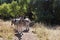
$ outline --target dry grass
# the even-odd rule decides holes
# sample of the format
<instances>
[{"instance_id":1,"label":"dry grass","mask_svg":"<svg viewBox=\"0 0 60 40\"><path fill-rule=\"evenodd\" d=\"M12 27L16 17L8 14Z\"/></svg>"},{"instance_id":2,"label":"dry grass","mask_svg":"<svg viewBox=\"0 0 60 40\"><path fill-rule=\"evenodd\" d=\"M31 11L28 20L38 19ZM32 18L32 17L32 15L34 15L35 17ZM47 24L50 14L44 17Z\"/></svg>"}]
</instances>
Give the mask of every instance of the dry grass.
<instances>
[{"instance_id":1,"label":"dry grass","mask_svg":"<svg viewBox=\"0 0 60 40\"><path fill-rule=\"evenodd\" d=\"M49 29L44 26L43 24L38 24L38 23L34 25L34 33L36 33L40 40L60 40L60 30Z\"/></svg>"},{"instance_id":2,"label":"dry grass","mask_svg":"<svg viewBox=\"0 0 60 40\"><path fill-rule=\"evenodd\" d=\"M4 40L12 40L12 39L14 35L13 29L9 27L2 26L1 28L0 26L0 37L4 38Z\"/></svg>"},{"instance_id":3,"label":"dry grass","mask_svg":"<svg viewBox=\"0 0 60 40\"><path fill-rule=\"evenodd\" d=\"M48 40L48 33L46 28L41 24L41 25L37 23L37 24L34 25L34 32L36 33L40 40Z\"/></svg>"},{"instance_id":4,"label":"dry grass","mask_svg":"<svg viewBox=\"0 0 60 40\"><path fill-rule=\"evenodd\" d=\"M5 25L7 24L3 22L0 22L0 38L3 38L5 40L13 40L14 33L13 28L9 27L11 26L6 26L9 24Z\"/></svg>"},{"instance_id":5,"label":"dry grass","mask_svg":"<svg viewBox=\"0 0 60 40\"><path fill-rule=\"evenodd\" d=\"M49 29L44 26L46 25L39 23L41 24L36 23L33 27L33 29L34 31L32 32L36 33L40 40L60 40L60 26L54 30L55 29ZM13 40L14 35L14 31L12 27L10 26L10 22L6 21L8 22L0 21L0 38L3 38L5 40ZM56 29L57 29L57 30L56 31ZM58 31L58 29L59 29L59 30Z\"/></svg>"}]
</instances>

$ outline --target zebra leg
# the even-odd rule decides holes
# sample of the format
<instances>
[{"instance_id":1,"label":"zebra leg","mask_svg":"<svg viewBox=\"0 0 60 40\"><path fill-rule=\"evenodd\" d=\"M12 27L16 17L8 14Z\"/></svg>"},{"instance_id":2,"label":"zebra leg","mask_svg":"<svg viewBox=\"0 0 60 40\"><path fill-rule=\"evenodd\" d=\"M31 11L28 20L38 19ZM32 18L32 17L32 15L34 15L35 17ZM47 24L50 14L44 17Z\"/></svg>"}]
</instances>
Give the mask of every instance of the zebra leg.
<instances>
[{"instance_id":1,"label":"zebra leg","mask_svg":"<svg viewBox=\"0 0 60 40\"><path fill-rule=\"evenodd\" d=\"M17 32L21 35L23 35L23 32Z\"/></svg>"},{"instance_id":2,"label":"zebra leg","mask_svg":"<svg viewBox=\"0 0 60 40\"><path fill-rule=\"evenodd\" d=\"M17 36L19 40L23 39L21 37L23 36L20 34L15 34L16 38Z\"/></svg>"},{"instance_id":3,"label":"zebra leg","mask_svg":"<svg viewBox=\"0 0 60 40\"><path fill-rule=\"evenodd\" d=\"M29 29L29 26L27 25L26 30L28 33Z\"/></svg>"},{"instance_id":4,"label":"zebra leg","mask_svg":"<svg viewBox=\"0 0 60 40\"><path fill-rule=\"evenodd\" d=\"M21 35L23 35L22 27L19 27L18 29L18 33Z\"/></svg>"}]
</instances>

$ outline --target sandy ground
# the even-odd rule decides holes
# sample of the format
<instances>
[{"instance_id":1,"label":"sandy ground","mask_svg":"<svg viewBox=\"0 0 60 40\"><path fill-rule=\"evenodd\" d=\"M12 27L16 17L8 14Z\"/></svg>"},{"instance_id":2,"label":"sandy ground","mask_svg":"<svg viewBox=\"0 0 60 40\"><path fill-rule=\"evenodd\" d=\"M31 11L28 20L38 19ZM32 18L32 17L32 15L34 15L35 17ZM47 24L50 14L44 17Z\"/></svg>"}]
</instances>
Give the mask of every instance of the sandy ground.
<instances>
[{"instance_id":1,"label":"sandy ground","mask_svg":"<svg viewBox=\"0 0 60 40\"><path fill-rule=\"evenodd\" d=\"M37 34L33 34L32 32L32 28L30 28L30 31L26 33L23 33L22 39L20 40L38 40Z\"/></svg>"}]
</instances>

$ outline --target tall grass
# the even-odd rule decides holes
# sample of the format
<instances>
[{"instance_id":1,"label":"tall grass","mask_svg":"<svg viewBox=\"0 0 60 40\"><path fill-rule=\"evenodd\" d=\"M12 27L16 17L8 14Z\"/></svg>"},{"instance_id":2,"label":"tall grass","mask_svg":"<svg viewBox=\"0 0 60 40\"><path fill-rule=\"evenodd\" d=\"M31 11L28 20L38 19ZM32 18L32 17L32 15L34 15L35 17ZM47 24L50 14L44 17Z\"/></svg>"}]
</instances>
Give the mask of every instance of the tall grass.
<instances>
[{"instance_id":1,"label":"tall grass","mask_svg":"<svg viewBox=\"0 0 60 40\"><path fill-rule=\"evenodd\" d=\"M14 33L13 29L10 27L4 26L0 26L0 37L4 39L5 40L12 40L13 39Z\"/></svg>"},{"instance_id":2,"label":"tall grass","mask_svg":"<svg viewBox=\"0 0 60 40\"><path fill-rule=\"evenodd\" d=\"M47 30L47 28L45 28L43 24L39 24L37 23L33 26L34 28L34 33L36 33L40 40L48 40L48 34L49 34Z\"/></svg>"}]
</instances>

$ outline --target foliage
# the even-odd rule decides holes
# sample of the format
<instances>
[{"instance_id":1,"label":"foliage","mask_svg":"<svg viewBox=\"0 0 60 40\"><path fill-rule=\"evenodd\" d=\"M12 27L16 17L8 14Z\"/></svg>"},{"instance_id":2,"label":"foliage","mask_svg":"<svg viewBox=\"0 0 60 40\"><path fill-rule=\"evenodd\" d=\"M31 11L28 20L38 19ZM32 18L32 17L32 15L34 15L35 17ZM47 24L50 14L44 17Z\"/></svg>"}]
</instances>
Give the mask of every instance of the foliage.
<instances>
[{"instance_id":1,"label":"foliage","mask_svg":"<svg viewBox=\"0 0 60 40\"><path fill-rule=\"evenodd\" d=\"M21 3L20 0L16 0L18 1L11 1L13 2L6 4L8 3L4 3L1 5L0 6L1 9L0 10L1 15L3 18L7 18L14 17L12 18L17 17L18 17L26 14L28 9L28 2L30 2L26 0L24 1L21 0Z\"/></svg>"},{"instance_id":2,"label":"foliage","mask_svg":"<svg viewBox=\"0 0 60 40\"><path fill-rule=\"evenodd\" d=\"M0 15L4 18L17 17L24 14L23 13L24 9L23 11L20 6L18 5L17 1L11 1L13 2L9 4L5 3L1 5L0 6ZM22 10L22 12L20 11Z\"/></svg>"},{"instance_id":3,"label":"foliage","mask_svg":"<svg viewBox=\"0 0 60 40\"><path fill-rule=\"evenodd\" d=\"M11 8L10 15L13 17L15 17L19 15L20 6L18 6L18 3L14 1L10 4L10 10Z\"/></svg>"},{"instance_id":4,"label":"foliage","mask_svg":"<svg viewBox=\"0 0 60 40\"><path fill-rule=\"evenodd\" d=\"M8 17L9 16L10 8L9 9L10 4L7 4L5 3L1 5L0 8L0 15L3 17Z\"/></svg>"},{"instance_id":5,"label":"foliage","mask_svg":"<svg viewBox=\"0 0 60 40\"><path fill-rule=\"evenodd\" d=\"M32 19L33 18L35 21L41 21L41 22L49 22L49 23L55 23L55 21L57 22L57 21L60 21L60 18L59 18L60 17L60 12L59 11L60 10L60 5L59 5L60 3L59 3L59 0L14 0L14 1L12 0L9 1L8 0L2 1L1 5L0 5L0 14L2 17L5 17L5 18L8 17L7 15L9 15L9 19L10 17L17 17L21 15L27 16ZM5 4L4 2L6 2ZM0 1L1 2L1 0ZM2 3L3 3L3 4ZM55 20L55 21L54 21ZM54 22L53 22L54 21Z\"/></svg>"}]
</instances>

